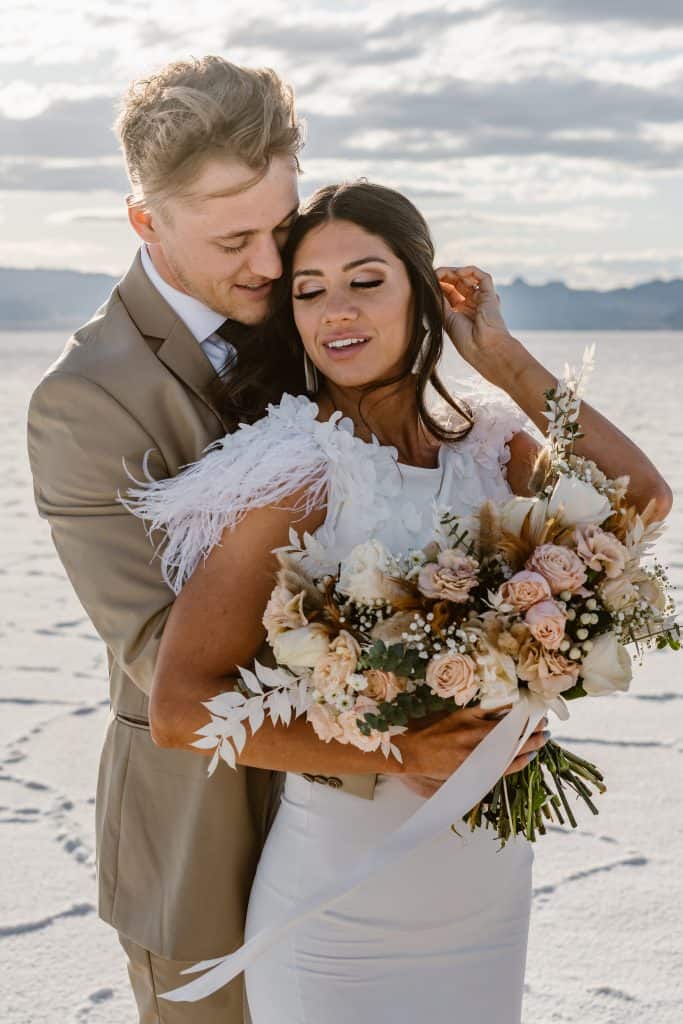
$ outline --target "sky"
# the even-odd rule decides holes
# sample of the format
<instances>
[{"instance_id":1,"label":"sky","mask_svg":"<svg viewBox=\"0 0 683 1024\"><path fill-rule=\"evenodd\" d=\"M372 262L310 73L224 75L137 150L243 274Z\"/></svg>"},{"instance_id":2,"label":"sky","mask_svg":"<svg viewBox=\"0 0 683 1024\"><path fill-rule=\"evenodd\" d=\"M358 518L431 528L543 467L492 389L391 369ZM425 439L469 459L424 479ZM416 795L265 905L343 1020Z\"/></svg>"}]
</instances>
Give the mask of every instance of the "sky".
<instances>
[{"instance_id":1,"label":"sky","mask_svg":"<svg viewBox=\"0 0 683 1024\"><path fill-rule=\"evenodd\" d=\"M240 64L274 67L294 88L307 135L300 188L303 197L322 184L363 176L404 191L428 217L441 263L479 265L504 284L519 276L534 284L559 279L574 287L606 289L658 278L683 277L683 3L679 0L402 0L292 0L251 3L162 0L0 0L0 266L68 268L122 274L136 251L136 239L125 218L126 175L112 126L119 98L129 83L170 61L214 53Z\"/></svg>"}]
</instances>

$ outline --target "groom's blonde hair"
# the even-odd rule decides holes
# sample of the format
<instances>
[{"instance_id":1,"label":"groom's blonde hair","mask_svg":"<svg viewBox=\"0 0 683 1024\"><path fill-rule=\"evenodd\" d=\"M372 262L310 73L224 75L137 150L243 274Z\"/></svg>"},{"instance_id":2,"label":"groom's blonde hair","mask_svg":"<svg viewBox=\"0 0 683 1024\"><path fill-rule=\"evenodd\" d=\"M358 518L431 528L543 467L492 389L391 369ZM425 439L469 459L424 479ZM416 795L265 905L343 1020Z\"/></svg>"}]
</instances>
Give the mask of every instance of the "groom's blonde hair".
<instances>
[{"instance_id":1,"label":"groom's blonde hair","mask_svg":"<svg viewBox=\"0 0 683 1024\"><path fill-rule=\"evenodd\" d=\"M292 91L272 69L241 67L216 56L206 56L200 59L170 63L150 77L133 82L123 98L115 126L123 151L135 201L160 210L170 197L192 196L192 183L208 158L225 157L240 160L255 172L247 187L264 176L273 156L291 156L298 163L297 155L303 142L302 126L296 116Z\"/></svg>"}]
</instances>

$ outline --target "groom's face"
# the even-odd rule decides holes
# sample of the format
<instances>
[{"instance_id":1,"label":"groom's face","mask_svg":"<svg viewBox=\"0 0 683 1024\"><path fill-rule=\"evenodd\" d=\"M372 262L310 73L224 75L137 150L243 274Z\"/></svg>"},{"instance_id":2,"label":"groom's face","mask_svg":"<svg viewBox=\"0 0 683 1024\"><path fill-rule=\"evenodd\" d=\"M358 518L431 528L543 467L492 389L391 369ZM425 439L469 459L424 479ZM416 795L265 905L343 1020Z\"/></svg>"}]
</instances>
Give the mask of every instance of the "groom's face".
<instances>
[{"instance_id":1,"label":"groom's face","mask_svg":"<svg viewBox=\"0 0 683 1024\"><path fill-rule=\"evenodd\" d=\"M247 324L259 323L267 315L272 282L282 275L280 252L298 210L297 167L290 157L274 157L264 176L255 181L255 172L237 160L208 160L193 183L190 195L169 200L164 209L151 217L158 247L153 257L158 269L169 282L225 316Z\"/></svg>"}]
</instances>

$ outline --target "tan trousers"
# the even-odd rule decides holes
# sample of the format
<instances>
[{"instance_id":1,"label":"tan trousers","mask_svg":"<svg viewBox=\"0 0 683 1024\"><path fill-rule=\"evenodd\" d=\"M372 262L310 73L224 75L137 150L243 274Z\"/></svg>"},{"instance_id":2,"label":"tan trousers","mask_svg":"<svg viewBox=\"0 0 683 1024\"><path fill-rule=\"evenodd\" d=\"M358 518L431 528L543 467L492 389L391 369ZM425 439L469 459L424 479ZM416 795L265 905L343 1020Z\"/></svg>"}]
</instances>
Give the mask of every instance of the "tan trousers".
<instances>
[{"instance_id":1,"label":"tan trousers","mask_svg":"<svg viewBox=\"0 0 683 1024\"><path fill-rule=\"evenodd\" d=\"M158 994L168 991L191 979L187 976L181 977L180 971L190 966L192 962L179 962L163 959L135 944L119 933L119 940L128 958L128 971L139 1014L139 1024L250 1024L250 1018L246 1003L242 976L209 997L197 1002L172 1002L158 998Z\"/></svg>"}]
</instances>

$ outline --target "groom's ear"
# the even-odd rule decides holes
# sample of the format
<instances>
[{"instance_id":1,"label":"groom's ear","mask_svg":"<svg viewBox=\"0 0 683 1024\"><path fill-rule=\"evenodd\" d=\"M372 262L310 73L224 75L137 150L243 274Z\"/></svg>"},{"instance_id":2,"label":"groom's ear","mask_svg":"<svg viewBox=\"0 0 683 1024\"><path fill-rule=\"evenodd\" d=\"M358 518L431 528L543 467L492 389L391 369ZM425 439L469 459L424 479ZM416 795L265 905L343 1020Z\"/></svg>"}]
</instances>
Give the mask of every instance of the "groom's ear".
<instances>
[{"instance_id":1,"label":"groom's ear","mask_svg":"<svg viewBox=\"0 0 683 1024\"><path fill-rule=\"evenodd\" d=\"M153 223L153 216L145 206L143 202L135 200L133 196L127 196L127 210L129 222L134 230L142 240L148 243L158 243L159 239Z\"/></svg>"}]
</instances>

